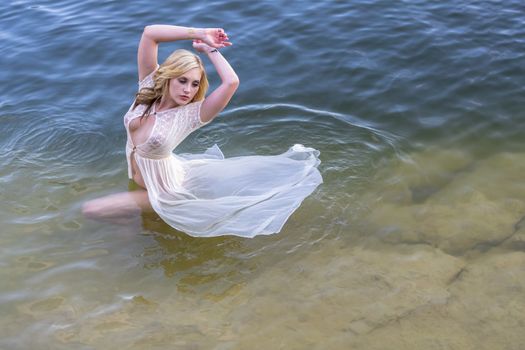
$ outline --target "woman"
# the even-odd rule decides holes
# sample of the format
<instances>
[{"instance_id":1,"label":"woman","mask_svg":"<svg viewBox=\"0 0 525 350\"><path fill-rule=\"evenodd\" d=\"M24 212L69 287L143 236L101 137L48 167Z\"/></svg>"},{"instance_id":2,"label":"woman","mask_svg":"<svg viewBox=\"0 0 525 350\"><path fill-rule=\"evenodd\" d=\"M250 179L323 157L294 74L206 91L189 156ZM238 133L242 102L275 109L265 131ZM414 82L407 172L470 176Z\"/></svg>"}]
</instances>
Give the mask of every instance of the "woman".
<instances>
[{"instance_id":1,"label":"woman","mask_svg":"<svg viewBox=\"0 0 525 350\"><path fill-rule=\"evenodd\" d=\"M274 156L257 156L225 158L217 145L209 149L203 154L185 154L177 155L172 152L191 132L209 123L225 108L239 85L239 78L218 49L232 45L226 33L220 28L191 28L163 25L153 25L145 27L138 50L139 93L124 118L127 137L126 153L128 164L128 176L142 189L135 191L117 194L90 201L83 205L84 216L100 219L120 219L153 210L165 221L173 227L194 236L205 237L231 234L246 237L279 232L287 219L305 198L323 181L317 169L319 151L296 144L283 154ZM198 56L186 50L176 50L159 66L157 62L158 42L192 39L195 50L206 55L214 66L222 82L209 96L205 97L208 84L203 64Z\"/></svg>"}]
</instances>

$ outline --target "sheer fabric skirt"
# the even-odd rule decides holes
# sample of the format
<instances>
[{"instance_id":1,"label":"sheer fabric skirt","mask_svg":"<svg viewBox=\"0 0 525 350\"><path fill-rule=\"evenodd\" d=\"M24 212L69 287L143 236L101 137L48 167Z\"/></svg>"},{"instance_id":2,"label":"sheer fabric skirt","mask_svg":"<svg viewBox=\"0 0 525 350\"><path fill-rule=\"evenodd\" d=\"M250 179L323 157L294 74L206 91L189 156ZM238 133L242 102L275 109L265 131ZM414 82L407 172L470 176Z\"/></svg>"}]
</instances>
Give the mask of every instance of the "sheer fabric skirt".
<instances>
[{"instance_id":1,"label":"sheer fabric skirt","mask_svg":"<svg viewBox=\"0 0 525 350\"><path fill-rule=\"evenodd\" d=\"M251 237L279 232L289 217L307 196L312 193L323 180L317 168L320 162L319 151L296 144L283 154L267 156L245 156L226 158L216 144L201 154L174 154L166 158L154 159L136 156L136 160L144 179L151 204L156 213L169 225L192 236L205 237L228 235Z\"/></svg>"}]
</instances>

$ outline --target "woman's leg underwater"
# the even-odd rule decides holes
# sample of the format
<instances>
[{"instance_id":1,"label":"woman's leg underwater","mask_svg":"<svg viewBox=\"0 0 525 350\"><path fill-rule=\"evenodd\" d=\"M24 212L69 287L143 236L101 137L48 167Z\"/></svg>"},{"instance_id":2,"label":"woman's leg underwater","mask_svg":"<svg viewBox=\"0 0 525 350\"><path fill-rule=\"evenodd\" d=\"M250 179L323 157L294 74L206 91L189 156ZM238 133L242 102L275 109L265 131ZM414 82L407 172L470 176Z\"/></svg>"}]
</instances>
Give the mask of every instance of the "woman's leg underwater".
<instances>
[{"instance_id":1,"label":"woman's leg underwater","mask_svg":"<svg viewBox=\"0 0 525 350\"><path fill-rule=\"evenodd\" d=\"M114 223L127 223L136 218L139 217L142 212L149 212L153 211L146 190L137 190L135 191L118 193L91 200L83 204L82 209L83 215L87 218L103 221L108 221Z\"/></svg>"}]
</instances>

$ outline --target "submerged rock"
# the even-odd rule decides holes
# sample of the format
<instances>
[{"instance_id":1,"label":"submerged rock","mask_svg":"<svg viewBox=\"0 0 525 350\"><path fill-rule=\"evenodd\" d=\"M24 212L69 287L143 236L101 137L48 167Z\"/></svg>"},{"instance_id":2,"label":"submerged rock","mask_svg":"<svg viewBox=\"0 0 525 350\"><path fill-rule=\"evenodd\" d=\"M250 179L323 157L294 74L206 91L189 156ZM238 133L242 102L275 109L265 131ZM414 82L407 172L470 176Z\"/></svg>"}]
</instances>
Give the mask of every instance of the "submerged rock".
<instances>
[{"instance_id":1,"label":"submerged rock","mask_svg":"<svg viewBox=\"0 0 525 350\"><path fill-rule=\"evenodd\" d=\"M459 150L430 149L403 157L396 165L387 165L381 169L373 181L373 186L368 193L364 194L364 199L369 202L378 200L394 204L407 205L424 202L428 197L437 192L449 183L460 173L469 168L473 162L473 158L466 153Z\"/></svg>"},{"instance_id":2,"label":"submerged rock","mask_svg":"<svg viewBox=\"0 0 525 350\"><path fill-rule=\"evenodd\" d=\"M419 160L419 168L426 170L410 174L407 169L416 169L413 165L402 164L397 168L383 170L382 174L387 174L379 187L381 192L375 191L375 195L368 195L368 199L375 198L369 205L369 212L362 222L376 236L387 242L394 243L423 243L438 247L448 253L460 255L471 249L484 249L504 242L516 232L515 225L525 213L525 184L520 179L525 171L525 154L499 154L485 160L473 163L466 157L462 158L452 151L437 152L434 158L427 152L410 157L415 161ZM421 195L415 201L414 189L423 186L436 189L424 199ZM429 177L429 169L437 174ZM391 179L403 179L395 182Z\"/></svg>"},{"instance_id":3,"label":"submerged rock","mask_svg":"<svg viewBox=\"0 0 525 350\"><path fill-rule=\"evenodd\" d=\"M463 268L464 261L423 245L391 247L379 244L372 248L339 248L332 242L331 246L325 245L322 250L309 254L307 258L303 257L296 265L288 263L276 265L247 286L227 303L233 309L227 319L234 325L237 334L243 334L235 348L249 348L256 343L261 348L303 348L328 349L324 345L330 339L341 337L347 339L372 333L419 309L435 305L445 305L449 299L448 285Z\"/></svg>"},{"instance_id":4,"label":"submerged rock","mask_svg":"<svg viewBox=\"0 0 525 350\"><path fill-rule=\"evenodd\" d=\"M504 242L503 247L507 249L525 251L525 216L523 216L514 226L515 231L513 235L509 239Z\"/></svg>"},{"instance_id":5,"label":"submerged rock","mask_svg":"<svg viewBox=\"0 0 525 350\"><path fill-rule=\"evenodd\" d=\"M520 252L483 254L481 258L473 261L464 268L451 283L447 291L451 294L446 304L419 308L391 323L359 337L341 337L332 339L326 344L326 348L355 348L372 350L378 349L520 349L525 342L525 336L522 330L525 311L525 254Z\"/></svg>"}]
</instances>

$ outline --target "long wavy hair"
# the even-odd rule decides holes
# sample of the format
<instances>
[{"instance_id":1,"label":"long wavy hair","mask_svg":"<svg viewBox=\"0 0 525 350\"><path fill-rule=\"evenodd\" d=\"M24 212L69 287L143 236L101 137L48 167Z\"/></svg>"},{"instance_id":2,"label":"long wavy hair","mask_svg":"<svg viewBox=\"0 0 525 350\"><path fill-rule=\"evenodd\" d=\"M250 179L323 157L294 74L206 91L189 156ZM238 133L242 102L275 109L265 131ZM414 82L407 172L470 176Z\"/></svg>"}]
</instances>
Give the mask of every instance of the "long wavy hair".
<instances>
[{"instance_id":1,"label":"long wavy hair","mask_svg":"<svg viewBox=\"0 0 525 350\"><path fill-rule=\"evenodd\" d=\"M176 78L188 71L195 68L199 68L201 72L201 77L198 91L194 97L189 103L203 100L207 91L209 85L203 63L198 56L187 50L180 49L173 52L159 67L153 76L153 87L142 88L136 95L136 99L134 104L133 109L140 105L147 105L141 117L146 117L150 114L153 104L159 100L168 93L170 79Z\"/></svg>"}]
</instances>

